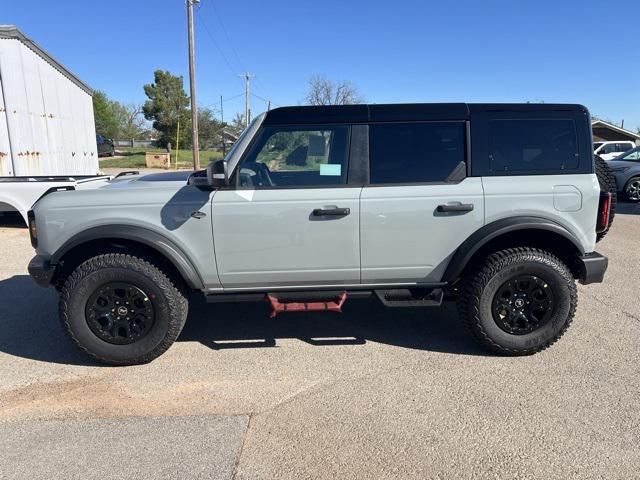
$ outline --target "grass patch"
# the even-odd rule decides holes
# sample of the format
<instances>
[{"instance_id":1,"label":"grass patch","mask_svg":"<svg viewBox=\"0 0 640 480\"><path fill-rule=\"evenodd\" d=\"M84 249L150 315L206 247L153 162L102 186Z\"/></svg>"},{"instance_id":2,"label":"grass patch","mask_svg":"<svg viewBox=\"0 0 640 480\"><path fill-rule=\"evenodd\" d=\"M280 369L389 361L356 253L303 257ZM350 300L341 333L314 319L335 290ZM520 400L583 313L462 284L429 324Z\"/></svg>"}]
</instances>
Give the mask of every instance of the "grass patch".
<instances>
[{"instance_id":1,"label":"grass patch","mask_svg":"<svg viewBox=\"0 0 640 480\"><path fill-rule=\"evenodd\" d=\"M99 164L101 168L129 168L133 169L142 168L146 168L146 152L159 153L166 153L165 149L151 148L146 149L126 147L119 147L116 152L116 155L122 158L108 158L100 159ZM178 153L178 168L183 169L193 169L193 162L192 151L180 149ZM200 151L200 160L201 168L204 168L211 161L222 159L222 153L211 151ZM171 167L175 169L176 155L176 151L173 149L171 159Z\"/></svg>"}]
</instances>

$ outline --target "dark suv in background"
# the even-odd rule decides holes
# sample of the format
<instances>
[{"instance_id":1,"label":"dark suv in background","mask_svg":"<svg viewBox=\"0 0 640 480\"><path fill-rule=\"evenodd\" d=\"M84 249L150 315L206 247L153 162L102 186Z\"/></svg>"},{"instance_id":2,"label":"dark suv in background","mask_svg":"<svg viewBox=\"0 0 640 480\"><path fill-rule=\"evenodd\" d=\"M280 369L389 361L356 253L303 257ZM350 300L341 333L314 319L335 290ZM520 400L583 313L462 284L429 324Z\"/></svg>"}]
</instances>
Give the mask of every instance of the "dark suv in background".
<instances>
[{"instance_id":1,"label":"dark suv in background","mask_svg":"<svg viewBox=\"0 0 640 480\"><path fill-rule=\"evenodd\" d=\"M96 135L97 147L98 156L111 156L111 157L115 155L115 148L113 140L98 134Z\"/></svg>"},{"instance_id":2,"label":"dark suv in background","mask_svg":"<svg viewBox=\"0 0 640 480\"><path fill-rule=\"evenodd\" d=\"M616 179L617 190L623 195L626 200L637 202L640 201L640 147L635 148L607 162Z\"/></svg>"}]
</instances>

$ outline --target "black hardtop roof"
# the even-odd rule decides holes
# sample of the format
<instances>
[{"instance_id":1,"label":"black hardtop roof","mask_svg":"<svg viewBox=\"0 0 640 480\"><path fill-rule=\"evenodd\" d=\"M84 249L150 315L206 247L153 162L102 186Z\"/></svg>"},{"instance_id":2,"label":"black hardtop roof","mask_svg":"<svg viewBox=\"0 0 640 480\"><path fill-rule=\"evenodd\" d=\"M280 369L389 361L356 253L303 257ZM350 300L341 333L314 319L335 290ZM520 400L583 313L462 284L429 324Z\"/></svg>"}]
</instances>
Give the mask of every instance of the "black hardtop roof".
<instances>
[{"instance_id":1,"label":"black hardtop roof","mask_svg":"<svg viewBox=\"0 0 640 480\"><path fill-rule=\"evenodd\" d=\"M468 120L472 113L498 111L521 112L562 111L577 111L587 113L587 109L583 105L573 104L545 104L539 103L505 104L427 103L415 104L373 104L318 106L293 106L277 108L268 112L264 121L264 125L277 125L339 123L395 122L410 121L451 120Z\"/></svg>"}]
</instances>

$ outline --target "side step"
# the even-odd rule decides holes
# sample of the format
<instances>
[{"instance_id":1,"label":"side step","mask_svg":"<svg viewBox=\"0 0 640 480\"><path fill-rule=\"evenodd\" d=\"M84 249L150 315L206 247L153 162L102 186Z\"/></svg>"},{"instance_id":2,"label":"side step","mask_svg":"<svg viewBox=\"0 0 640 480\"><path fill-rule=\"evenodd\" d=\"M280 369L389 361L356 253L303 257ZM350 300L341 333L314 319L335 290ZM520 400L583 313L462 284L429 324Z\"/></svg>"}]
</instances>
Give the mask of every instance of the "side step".
<instances>
[{"instance_id":1,"label":"side step","mask_svg":"<svg viewBox=\"0 0 640 480\"><path fill-rule=\"evenodd\" d=\"M272 307L271 318L276 317L279 313L292 312L323 311L329 311L341 313L341 309L347 298L347 292L344 291L340 292L287 293L267 293L267 299ZM317 297L317 301L308 301L313 299Z\"/></svg>"},{"instance_id":2,"label":"side step","mask_svg":"<svg viewBox=\"0 0 640 480\"><path fill-rule=\"evenodd\" d=\"M418 287L414 288L405 288L372 290L325 291L321 290L311 291L266 292L209 294L205 296L207 303L246 302L255 302L267 300L272 309L271 318L276 317L279 313L292 312L317 311L327 311L340 312L347 298L365 298L374 293L385 307L436 307L442 305L444 294L443 288L435 287Z\"/></svg>"},{"instance_id":3,"label":"side step","mask_svg":"<svg viewBox=\"0 0 640 480\"><path fill-rule=\"evenodd\" d=\"M256 292L246 293L215 293L205 294L204 296L207 303L228 303L251 302L258 302L267 300L267 295L271 295L282 302L299 302L322 301L337 297L344 291L326 290L317 290L311 291L301 290L299 291ZM348 297L352 299L357 298L368 298L373 294L373 290L347 290Z\"/></svg>"},{"instance_id":4,"label":"side step","mask_svg":"<svg viewBox=\"0 0 640 480\"><path fill-rule=\"evenodd\" d=\"M376 295L385 307L439 307L442 303L444 294L442 288L428 289L415 288L417 289L403 289L375 290Z\"/></svg>"}]
</instances>

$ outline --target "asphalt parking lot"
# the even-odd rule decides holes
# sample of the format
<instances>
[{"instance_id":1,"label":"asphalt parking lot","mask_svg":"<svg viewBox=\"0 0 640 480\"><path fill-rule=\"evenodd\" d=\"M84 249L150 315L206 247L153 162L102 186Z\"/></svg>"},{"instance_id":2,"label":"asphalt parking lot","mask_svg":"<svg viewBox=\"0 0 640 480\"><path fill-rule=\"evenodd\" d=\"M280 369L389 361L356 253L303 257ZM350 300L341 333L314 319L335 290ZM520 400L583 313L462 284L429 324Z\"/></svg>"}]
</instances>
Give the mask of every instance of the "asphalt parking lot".
<instances>
[{"instance_id":1,"label":"asphalt parking lot","mask_svg":"<svg viewBox=\"0 0 640 480\"><path fill-rule=\"evenodd\" d=\"M100 367L79 354L63 335L57 319L57 294L34 285L25 270L32 253L26 228L0 227L0 478L22 479L193 478L250 479L301 478L596 478L619 479L638 478L640 470L640 316L640 207L623 203L611 232L597 249L611 258L605 285L580 286L578 316L565 336L550 349L532 357L506 358L488 355L465 336L451 304L440 310L385 310L374 300L348 301L344 314L297 314L269 320L265 304L207 305L194 297L188 322L180 339L166 354L149 365L123 368Z\"/></svg>"}]
</instances>

